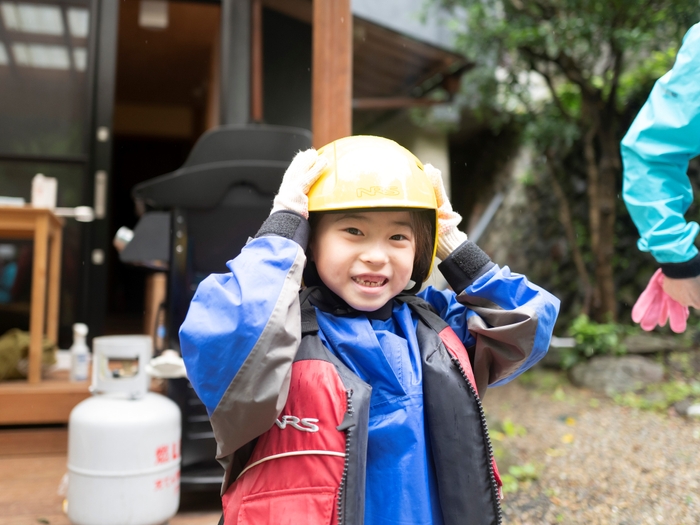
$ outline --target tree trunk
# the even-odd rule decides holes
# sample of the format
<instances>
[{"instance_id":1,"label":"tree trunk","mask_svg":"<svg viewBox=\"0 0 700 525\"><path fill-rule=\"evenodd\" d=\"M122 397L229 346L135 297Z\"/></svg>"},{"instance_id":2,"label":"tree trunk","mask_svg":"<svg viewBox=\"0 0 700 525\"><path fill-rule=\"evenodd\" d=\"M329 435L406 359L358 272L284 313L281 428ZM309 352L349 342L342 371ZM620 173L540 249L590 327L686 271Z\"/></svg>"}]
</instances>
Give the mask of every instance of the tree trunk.
<instances>
[{"instance_id":1,"label":"tree trunk","mask_svg":"<svg viewBox=\"0 0 700 525\"><path fill-rule=\"evenodd\" d=\"M606 107L598 100L584 100L584 114L587 118L588 128L584 136L584 152L588 182L589 218L591 241L591 249L594 260L594 271L595 283L593 297L593 318L600 322L617 321L617 303L615 293L613 270L615 212L616 196L616 178L620 165L618 147L613 124L614 118L598 108ZM596 150L596 140L599 147Z\"/></svg>"},{"instance_id":2,"label":"tree trunk","mask_svg":"<svg viewBox=\"0 0 700 525\"><path fill-rule=\"evenodd\" d=\"M564 228L567 239L570 246L572 258L576 268L583 296L583 301L581 313L589 317L592 299L592 289L590 279L576 236L569 203L565 193L556 175L560 170L560 166L553 152L548 150L545 154L547 161L547 165L553 189L559 203L559 218Z\"/></svg>"},{"instance_id":3,"label":"tree trunk","mask_svg":"<svg viewBox=\"0 0 700 525\"><path fill-rule=\"evenodd\" d=\"M584 135L584 155L586 163L588 203L589 215L589 227L591 250L594 261L594 272L595 282L593 290L593 296L592 307L594 319L601 320L602 302L602 295L598 280L599 276L597 271L599 259L598 255L600 247L600 226L601 222L600 203L599 172L595 149L594 140L597 130L597 126L591 125Z\"/></svg>"},{"instance_id":4,"label":"tree trunk","mask_svg":"<svg viewBox=\"0 0 700 525\"><path fill-rule=\"evenodd\" d=\"M620 171L620 161L618 140L611 126L604 126L599 133L600 154L599 169L599 196L600 216L598 249L595 255L596 259L596 280L601 299L600 314L609 318L613 321L617 321L618 305L615 290L613 270L613 262L615 246L615 230L617 191L617 177Z\"/></svg>"}]
</instances>

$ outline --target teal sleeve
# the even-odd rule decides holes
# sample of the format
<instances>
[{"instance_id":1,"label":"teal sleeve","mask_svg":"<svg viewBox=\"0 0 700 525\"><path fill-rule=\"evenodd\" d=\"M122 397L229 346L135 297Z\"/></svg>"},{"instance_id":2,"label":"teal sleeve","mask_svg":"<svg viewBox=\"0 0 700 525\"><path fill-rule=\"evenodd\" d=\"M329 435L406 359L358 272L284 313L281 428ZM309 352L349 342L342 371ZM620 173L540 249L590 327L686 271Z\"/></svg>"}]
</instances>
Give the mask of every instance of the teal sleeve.
<instances>
[{"instance_id":1,"label":"teal sleeve","mask_svg":"<svg viewBox=\"0 0 700 525\"><path fill-rule=\"evenodd\" d=\"M623 198L631 216L640 233L639 250L651 253L659 263L684 263L699 254L694 242L700 228L696 222L686 222L684 216L693 199L693 191L687 175L688 162L700 153L700 24L696 24L687 33L672 69L657 81L648 99L622 141L621 151L624 170L623 179Z\"/></svg>"}]
</instances>

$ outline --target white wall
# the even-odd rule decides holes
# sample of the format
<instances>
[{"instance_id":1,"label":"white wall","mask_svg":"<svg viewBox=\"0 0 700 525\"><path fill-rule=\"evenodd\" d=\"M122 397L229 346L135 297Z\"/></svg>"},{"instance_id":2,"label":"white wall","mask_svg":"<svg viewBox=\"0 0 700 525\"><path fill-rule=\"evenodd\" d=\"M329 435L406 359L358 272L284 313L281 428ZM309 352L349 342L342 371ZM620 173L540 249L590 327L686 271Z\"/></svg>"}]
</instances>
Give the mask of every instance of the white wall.
<instances>
[{"instance_id":1,"label":"white wall","mask_svg":"<svg viewBox=\"0 0 700 525\"><path fill-rule=\"evenodd\" d=\"M425 5L425 0L352 0L351 5L353 14L364 19L406 35L414 39L428 43L449 50L454 50L455 33L448 28L448 21L455 15L449 15L444 11L433 6L429 7L425 23L421 22L421 14Z\"/></svg>"},{"instance_id":2,"label":"white wall","mask_svg":"<svg viewBox=\"0 0 700 525\"><path fill-rule=\"evenodd\" d=\"M394 140L412 152L424 164L428 163L441 170L444 184L448 195L450 195L450 171L448 138L446 132L422 128L415 125L406 112L400 112L393 118L373 127L363 129L361 133L367 135L375 135L384 137Z\"/></svg>"}]
</instances>

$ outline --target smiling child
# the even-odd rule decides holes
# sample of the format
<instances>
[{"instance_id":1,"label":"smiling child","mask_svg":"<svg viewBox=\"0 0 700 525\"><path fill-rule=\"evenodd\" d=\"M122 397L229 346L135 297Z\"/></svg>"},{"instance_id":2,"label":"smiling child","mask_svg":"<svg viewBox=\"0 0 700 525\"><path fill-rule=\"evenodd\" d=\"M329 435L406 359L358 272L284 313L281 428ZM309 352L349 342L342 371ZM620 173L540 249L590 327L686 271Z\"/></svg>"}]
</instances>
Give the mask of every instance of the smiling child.
<instances>
[{"instance_id":1,"label":"smiling child","mask_svg":"<svg viewBox=\"0 0 700 525\"><path fill-rule=\"evenodd\" d=\"M190 381L207 408L218 444L217 457L226 469L222 491L225 524L451 525L501 524L500 484L480 400L488 386L506 383L533 365L547 352L560 301L525 278L493 263L457 226L462 218L452 210L438 170L421 162L397 143L383 138L362 136L340 139L319 150L300 152L287 170L270 215L254 239L228 265L230 273L210 276L200 284L179 334ZM453 290L421 289L438 255L440 269Z\"/></svg>"}]
</instances>

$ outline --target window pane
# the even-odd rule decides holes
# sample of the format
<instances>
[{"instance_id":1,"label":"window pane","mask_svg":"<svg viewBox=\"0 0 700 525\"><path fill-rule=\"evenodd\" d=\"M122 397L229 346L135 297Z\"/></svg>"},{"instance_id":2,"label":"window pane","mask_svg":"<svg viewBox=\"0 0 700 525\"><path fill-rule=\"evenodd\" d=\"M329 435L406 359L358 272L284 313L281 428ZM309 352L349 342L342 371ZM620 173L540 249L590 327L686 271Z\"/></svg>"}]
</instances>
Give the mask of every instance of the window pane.
<instances>
[{"instance_id":1,"label":"window pane","mask_svg":"<svg viewBox=\"0 0 700 525\"><path fill-rule=\"evenodd\" d=\"M26 3L4 2L0 5L0 14L2 12L3 22L7 30L21 31L29 33L52 35L62 35L64 31L61 15L61 9L55 5Z\"/></svg>"},{"instance_id":2,"label":"window pane","mask_svg":"<svg viewBox=\"0 0 700 525\"><path fill-rule=\"evenodd\" d=\"M90 13L87 7L78 3L63 3L55 0L41 3L19 2L0 2L0 16L5 29L0 48L0 154L33 155L86 155L85 130L88 123L87 91L88 42L90 23Z\"/></svg>"},{"instance_id":3,"label":"window pane","mask_svg":"<svg viewBox=\"0 0 700 525\"><path fill-rule=\"evenodd\" d=\"M29 203L31 199L31 184L33 176L40 173L48 177L58 178L57 207L73 207L85 204L82 199L84 169L81 165L75 166L50 163L17 162L0 161L0 196L21 197Z\"/></svg>"},{"instance_id":4,"label":"window pane","mask_svg":"<svg viewBox=\"0 0 700 525\"><path fill-rule=\"evenodd\" d=\"M71 35L77 38L87 38L89 30L89 13L87 9L81 8L68 8L68 22Z\"/></svg>"}]
</instances>

